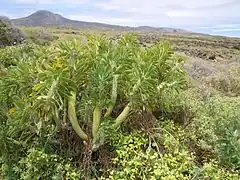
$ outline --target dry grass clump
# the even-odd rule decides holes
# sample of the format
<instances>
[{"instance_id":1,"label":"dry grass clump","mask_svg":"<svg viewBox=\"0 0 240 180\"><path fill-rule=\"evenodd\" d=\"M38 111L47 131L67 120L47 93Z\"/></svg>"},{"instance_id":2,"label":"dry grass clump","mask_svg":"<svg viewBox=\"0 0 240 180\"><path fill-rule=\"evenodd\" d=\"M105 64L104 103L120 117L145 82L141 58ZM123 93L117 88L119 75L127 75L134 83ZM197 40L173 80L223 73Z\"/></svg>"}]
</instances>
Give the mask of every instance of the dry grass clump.
<instances>
[{"instance_id":1,"label":"dry grass clump","mask_svg":"<svg viewBox=\"0 0 240 180\"><path fill-rule=\"evenodd\" d=\"M210 76L211 76L219 72L219 70L215 62L212 62L198 58L190 58L189 56L188 60L184 66L184 67L188 73L190 77L191 77L195 80L202 80L207 77Z\"/></svg>"},{"instance_id":2,"label":"dry grass clump","mask_svg":"<svg viewBox=\"0 0 240 180\"><path fill-rule=\"evenodd\" d=\"M209 86L214 88L219 91L227 95L232 96L239 96L240 94L240 67L235 67L237 68L232 68L226 73L220 73L216 75L206 78L206 82Z\"/></svg>"}]
</instances>

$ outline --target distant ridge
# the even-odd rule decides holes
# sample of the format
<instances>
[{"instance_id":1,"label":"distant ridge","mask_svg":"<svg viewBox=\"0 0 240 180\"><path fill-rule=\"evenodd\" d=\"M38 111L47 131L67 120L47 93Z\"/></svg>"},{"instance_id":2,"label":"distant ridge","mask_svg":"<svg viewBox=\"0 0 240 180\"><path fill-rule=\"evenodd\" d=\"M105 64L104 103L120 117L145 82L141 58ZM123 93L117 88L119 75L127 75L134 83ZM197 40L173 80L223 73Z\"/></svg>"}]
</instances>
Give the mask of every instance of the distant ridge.
<instances>
[{"instance_id":1,"label":"distant ridge","mask_svg":"<svg viewBox=\"0 0 240 180\"><path fill-rule=\"evenodd\" d=\"M178 33L189 33L191 32L185 30L172 28L164 28L166 27L158 28L147 26L133 27L114 25L106 24L102 23L92 22L79 21L68 19L58 14L53 13L49 11L44 10L40 10L26 17L11 20L15 25L20 26L69 26L75 28L89 28L107 30L119 30L145 32L150 32L148 31L155 32Z\"/></svg>"}]
</instances>

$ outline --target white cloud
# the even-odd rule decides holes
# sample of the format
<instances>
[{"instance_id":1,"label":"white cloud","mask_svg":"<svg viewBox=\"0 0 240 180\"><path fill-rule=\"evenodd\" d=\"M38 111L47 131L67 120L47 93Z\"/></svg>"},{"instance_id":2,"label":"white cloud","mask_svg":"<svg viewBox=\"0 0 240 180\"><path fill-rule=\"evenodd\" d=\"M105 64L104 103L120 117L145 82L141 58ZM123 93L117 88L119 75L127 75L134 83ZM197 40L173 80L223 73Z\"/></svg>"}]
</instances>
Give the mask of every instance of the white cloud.
<instances>
[{"instance_id":1,"label":"white cloud","mask_svg":"<svg viewBox=\"0 0 240 180\"><path fill-rule=\"evenodd\" d=\"M88 15L68 14L70 15L64 16L70 19L83 21L94 22L99 22L108 24L112 24L126 26L134 26L145 25L147 21L149 23L154 23L151 19L133 18L118 18L114 17L100 16L100 17Z\"/></svg>"},{"instance_id":2,"label":"white cloud","mask_svg":"<svg viewBox=\"0 0 240 180\"><path fill-rule=\"evenodd\" d=\"M95 5L109 10L110 9L125 11L131 11L132 8L135 8L142 12L149 12L147 13L156 12L159 8L163 8L170 9L176 7L187 9L190 8L197 9L195 8L208 7L221 6L223 5L230 4L236 1L237 0L200 0L202 1L196 0L130 0L110 0L109 2L99 3L95 3Z\"/></svg>"},{"instance_id":3,"label":"white cloud","mask_svg":"<svg viewBox=\"0 0 240 180\"><path fill-rule=\"evenodd\" d=\"M73 4L78 4L83 6L86 5L89 7L99 8L99 13L98 11L88 12L88 15L95 16L98 18L103 15L107 18L106 19L113 18L111 13L119 14L117 18L124 19L127 23L130 18L132 22L135 19L144 19L148 20L145 24L149 24L149 18L156 26L167 23L174 26L185 25L197 25L199 26L208 25L212 23L225 23L235 18L238 18L240 10L240 0L173 0L103 0L99 1L81 0L11 0L19 3L32 4L57 4L66 4L66 5ZM87 14L81 14L81 6L78 15L79 16L83 16ZM71 14L72 12L68 12Z\"/></svg>"},{"instance_id":4,"label":"white cloud","mask_svg":"<svg viewBox=\"0 0 240 180\"><path fill-rule=\"evenodd\" d=\"M52 7L57 8L59 4L66 5L65 13L59 13L64 16L72 19L84 21L100 22L114 24L133 26L140 26L145 25L156 26L175 27L193 29L212 31L218 29L229 29L227 30L235 29L235 27L231 27L231 24L240 24L240 0L100 0L96 1L84 0L10 0L21 4L54 4L53 6L49 5L50 9ZM71 4L74 4L79 11L71 11L66 8ZM60 5L57 11L61 12ZM88 7L83 11L82 12L83 7ZM225 25L229 23L229 27ZM36 9L39 6L35 6ZM90 9L87 12L86 9Z\"/></svg>"},{"instance_id":5,"label":"white cloud","mask_svg":"<svg viewBox=\"0 0 240 180\"><path fill-rule=\"evenodd\" d=\"M95 3L94 6L107 10L124 13L131 13L135 16L151 18L153 22L157 25L161 25L163 24L173 26L178 26L180 25L185 26L192 25L196 26L209 25L213 23L225 23L232 20L237 18L240 11L240 0L177 0L116 0L111 0L103 3ZM134 18L130 15L126 20L130 18ZM145 23L149 24L148 22Z\"/></svg>"},{"instance_id":6,"label":"white cloud","mask_svg":"<svg viewBox=\"0 0 240 180\"><path fill-rule=\"evenodd\" d=\"M1 11L0 17L2 15L12 19L24 17L30 15L28 14L32 14L34 11L35 10L23 9L22 8L21 12L15 12L17 11L11 12L13 11L8 11L4 9L5 10Z\"/></svg>"},{"instance_id":7,"label":"white cloud","mask_svg":"<svg viewBox=\"0 0 240 180\"><path fill-rule=\"evenodd\" d=\"M240 27L238 28L228 28L224 29L226 28L222 29L215 29L211 31L215 33L222 32L240 32Z\"/></svg>"},{"instance_id":8,"label":"white cloud","mask_svg":"<svg viewBox=\"0 0 240 180\"><path fill-rule=\"evenodd\" d=\"M53 4L64 3L79 4L83 4L88 2L88 0L11 0L14 2L22 4Z\"/></svg>"},{"instance_id":9,"label":"white cloud","mask_svg":"<svg viewBox=\"0 0 240 180\"><path fill-rule=\"evenodd\" d=\"M57 2L53 0L52 0L12 0L15 2L21 4L53 4Z\"/></svg>"},{"instance_id":10,"label":"white cloud","mask_svg":"<svg viewBox=\"0 0 240 180\"><path fill-rule=\"evenodd\" d=\"M239 28L240 26L240 24L218 24L220 25L208 26L198 27L201 29L215 29L230 28Z\"/></svg>"},{"instance_id":11,"label":"white cloud","mask_svg":"<svg viewBox=\"0 0 240 180\"><path fill-rule=\"evenodd\" d=\"M173 17L171 18L178 17L199 17L199 13L195 11L191 11L187 10L189 11L179 10L169 10L171 11L166 11L165 14L169 17Z\"/></svg>"}]
</instances>

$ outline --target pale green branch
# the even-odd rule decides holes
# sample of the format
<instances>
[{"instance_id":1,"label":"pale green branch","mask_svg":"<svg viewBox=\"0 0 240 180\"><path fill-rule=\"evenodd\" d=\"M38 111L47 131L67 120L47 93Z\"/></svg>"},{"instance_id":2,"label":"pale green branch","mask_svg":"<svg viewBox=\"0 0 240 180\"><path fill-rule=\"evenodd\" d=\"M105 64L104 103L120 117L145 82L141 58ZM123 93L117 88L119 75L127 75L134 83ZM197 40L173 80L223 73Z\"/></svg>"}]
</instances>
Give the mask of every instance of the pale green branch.
<instances>
[{"instance_id":1,"label":"pale green branch","mask_svg":"<svg viewBox=\"0 0 240 180\"><path fill-rule=\"evenodd\" d=\"M69 119L71 123L73 128L77 134L78 134L80 138L86 141L88 140L88 136L87 135L81 128L79 124L77 119L75 107L76 105L76 92L71 92L71 96L69 96L68 103L68 113Z\"/></svg>"},{"instance_id":2,"label":"pale green branch","mask_svg":"<svg viewBox=\"0 0 240 180\"><path fill-rule=\"evenodd\" d=\"M116 103L117 97L117 91L118 79L118 75L114 75L113 80L112 88L111 103L106 112L104 116L105 117L109 117L111 115L113 108Z\"/></svg>"},{"instance_id":3,"label":"pale green branch","mask_svg":"<svg viewBox=\"0 0 240 180\"><path fill-rule=\"evenodd\" d=\"M115 122L113 126L116 127L120 126L126 119L128 116L131 110L131 108L132 104L130 103L128 103L123 110L115 120Z\"/></svg>"},{"instance_id":4,"label":"pale green branch","mask_svg":"<svg viewBox=\"0 0 240 180\"><path fill-rule=\"evenodd\" d=\"M92 129L92 133L93 139L95 139L97 135L99 129L101 118L101 114L102 110L100 106L98 105L96 105L96 106L93 113L93 120Z\"/></svg>"}]
</instances>

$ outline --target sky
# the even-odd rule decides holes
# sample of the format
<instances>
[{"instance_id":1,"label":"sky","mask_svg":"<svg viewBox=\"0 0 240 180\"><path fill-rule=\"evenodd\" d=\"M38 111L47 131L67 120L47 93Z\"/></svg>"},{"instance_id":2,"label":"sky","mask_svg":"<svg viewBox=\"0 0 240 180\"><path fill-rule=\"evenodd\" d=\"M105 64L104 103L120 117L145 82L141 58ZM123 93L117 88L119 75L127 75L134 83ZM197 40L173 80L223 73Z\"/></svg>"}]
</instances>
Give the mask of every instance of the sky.
<instances>
[{"instance_id":1,"label":"sky","mask_svg":"<svg viewBox=\"0 0 240 180\"><path fill-rule=\"evenodd\" d=\"M217 35L231 36L240 37L240 0L0 0L0 15L8 16L10 18L14 18L25 17L38 10L48 10L74 20L87 21L130 26L142 26L165 27L180 28L192 31Z\"/></svg>"}]
</instances>

